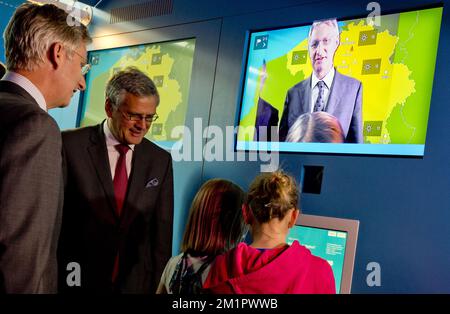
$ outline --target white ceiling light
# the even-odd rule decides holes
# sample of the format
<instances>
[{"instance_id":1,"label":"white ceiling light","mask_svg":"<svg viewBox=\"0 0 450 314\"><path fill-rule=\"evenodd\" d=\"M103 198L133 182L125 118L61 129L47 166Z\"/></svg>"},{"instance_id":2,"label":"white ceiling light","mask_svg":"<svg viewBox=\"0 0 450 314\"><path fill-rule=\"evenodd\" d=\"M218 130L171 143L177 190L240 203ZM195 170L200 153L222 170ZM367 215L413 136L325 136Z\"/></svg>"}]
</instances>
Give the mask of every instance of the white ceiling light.
<instances>
[{"instance_id":1,"label":"white ceiling light","mask_svg":"<svg viewBox=\"0 0 450 314\"><path fill-rule=\"evenodd\" d=\"M29 2L42 5L47 4L53 4L64 10L69 14L68 20L68 24L72 26L78 24L76 23L81 23L87 26L92 21L93 13L92 7L89 5L76 0L27 0Z\"/></svg>"}]
</instances>

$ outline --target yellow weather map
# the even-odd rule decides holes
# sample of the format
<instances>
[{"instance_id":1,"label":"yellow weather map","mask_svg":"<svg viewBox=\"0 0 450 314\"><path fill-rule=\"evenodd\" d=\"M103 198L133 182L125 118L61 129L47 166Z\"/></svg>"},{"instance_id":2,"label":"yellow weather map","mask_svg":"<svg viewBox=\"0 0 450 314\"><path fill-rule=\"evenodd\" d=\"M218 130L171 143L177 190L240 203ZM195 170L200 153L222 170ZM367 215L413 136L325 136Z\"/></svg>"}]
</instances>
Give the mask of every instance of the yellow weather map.
<instances>
[{"instance_id":1,"label":"yellow weather map","mask_svg":"<svg viewBox=\"0 0 450 314\"><path fill-rule=\"evenodd\" d=\"M405 64L393 64L390 59L394 52L395 47L398 41L398 37L391 34L386 30L378 34L371 25L365 25L364 21L360 21L356 26L353 22L348 25L348 30L341 33L341 43L335 57L335 66L341 73L355 78L361 81L363 86L363 121L384 121L390 114L396 105L404 103L409 96L415 92L415 83L410 77L411 72ZM389 134L386 128L386 123L382 123L380 143L390 143ZM367 45L357 45L361 37L370 39L370 36L376 36L376 43ZM369 65L372 66L367 60L373 60L374 67L380 67L373 71L380 75L369 75L365 74ZM365 60L367 64L363 64Z\"/></svg>"},{"instance_id":2,"label":"yellow weather map","mask_svg":"<svg viewBox=\"0 0 450 314\"><path fill-rule=\"evenodd\" d=\"M182 96L180 90L180 86L177 80L170 78L170 74L175 60L168 55L170 54L161 54L161 46L152 46L145 49L145 52L139 55L138 59L135 59L127 55L123 56L113 67L114 69L119 68L123 69L130 66L134 66L143 72L149 74L156 85L162 102L170 105L163 106L165 105L158 106L157 113L159 117L156 124L167 120L171 112L175 110L177 106L181 104ZM155 140L167 139L170 135L162 128L160 134L154 136Z\"/></svg>"},{"instance_id":3,"label":"yellow weather map","mask_svg":"<svg viewBox=\"0 0 450 314\"><path fill-rule=\"evenodd\" d=\"M381 144L424 144L425 140L440 25L439 21L442 14L442 7L424 10L381 16L381 27L370 24L364 19L345 21L341 24L340 43L334 59L334 65L339 72L361 81L363 88L363 99L362 106L364 143ZM312 69L308 53L307 34L310 26L279 30L254 34L256 38L265 36L267 41L264 49L257 47L255 42L247 70L248 73L260 73L246 79L241 115L240 126L247 127L255 125L258 98L260 97L278 110L280 120L283 111L286 92L293 86L311 75ZM282 35L274 33L283 31L285 36L291 34L291 41L297 38L304 38L284 53L280 54L286 45L286 38L275 43ZM262 59L266 60L267 77L261 90ZM253 134L239 132L238 139L242 141L252 140ZM278 50L278 54L269 50Z\"/></svg>"},{"instance_id":4,"label":"yellow weather map","mask_svg":"<svg viewBox=\"0 0 450 314\"><path fill-rule=\"evenodd\" d=\"M160 96L160 103L157 108L158 120L153 123L146 137L152 140L163 142L179 140L171 137L171 130L178 125L184 125L187 111L190 83L195 45L195 38L181 41L152 44L99 51L90 53L90 61L92 65L92 69L87 78L87 89L84 97L85 111L81 120L81 126L93 125L99 123L106 117L104 109L105 88L108 80L117 71L130 67L135 67L148 75L156 85Z\"/></svg>"}]
</instances>

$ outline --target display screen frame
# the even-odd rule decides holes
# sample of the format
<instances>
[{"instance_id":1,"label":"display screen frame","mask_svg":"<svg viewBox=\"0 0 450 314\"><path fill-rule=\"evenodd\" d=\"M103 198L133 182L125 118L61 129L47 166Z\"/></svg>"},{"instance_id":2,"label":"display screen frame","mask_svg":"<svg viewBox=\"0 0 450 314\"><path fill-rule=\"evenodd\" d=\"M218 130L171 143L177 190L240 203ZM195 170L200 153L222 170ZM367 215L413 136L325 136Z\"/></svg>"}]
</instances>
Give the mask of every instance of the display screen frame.
<instances>
[{"instance_id":1,"label":"display screen frame","mask_svg":"<svg viewBox=\"0 0 450 314\"><path fill-rule=\"evenodd\" d=\"M278 152L284 154L328 155L335 156L390 157L391 158L408 158L423 159L426 152L426 137L429 129L430 113L433 102L433 94L434 84L432 84L430 94L425 131L425 136L423 144L376 144L366 143L362 144L344 143L303 143L260 141L255 140L251 141L246 138L245 141L239 140L239 131L236 132L234 139L234 152L257 152L261 151L272 152ZM237 108L235 118L235 127L239 129L243 116L243 106L248 69L249 56L251 51L252 38L252 34L301 27L305 27L309 28L314 20L303 23L296 23L281 25L270 27L248 28L246 32L244 48L242 57L241 76L237 101ZM423 5L400 10L387 10L382 12L381 16L411 12L439 8L443 11L443 3L437 3L435 4ZM432 81L434 82L436 75L436 64L439 57L439 44L442 27L442 16L439 23L434 66L432 70ZM358 15L337 17L330 16L328 19L336 18L340 22L359 19L366 19L367 16ZM280 120L283 112L280 110L278 118Z\"/></svg>"},{"instance_id":2,"label":"display screen frame","mask_svg":"<svg viewBox=\"0 0 450 314\"><path fill-rule=\"evenodd\" d=\"M301 214L297 219L295 225L298 226L321 229L325 229L329 231L346 232L346 243L344 255L344 263L343 263L340 289L340 294L347 294L351 293L351 289L356 252L359 227L359 220L346 219L331 217L313 215Z\"/></svg>"},{"instance_id":3,"label":"display screen frame","mask_svg":"<svg viewBox=\"0 0 450 314\"><path fill-rule=\"evenodd\" d=\"M193 73L193 63L195 56L195 45L196 37L190 35L190 37L159 41L153 41L124 46L104 47L100 49L92 50L88 50L88 59L92 66L94 66L92 62L94 56L101 55L101 54L125 49L131 51L137 48L142 49L142 48L147 50L157 46L172 45L172 47L183 42L193 41L194 48L192 53L193 55L190 60L190 73L189 78L186 84L188 85L186 90L188 97L182 96L184 104L183 105L185 111L183 117L184 121L181 125L186 125L186 120L187 112L189 108L189 104L188 102L190 90L191 89L190 84ZM82 94L80 98L80 105L78 109L76 123L76 127L82 127L81 122L88 112L89 101L87 98L88 88L92 86L88 83L92 83L90 77L92 69L86 76L86 89ZM149 137L148 137L156 123L153 123L146 137L153 142L169 151L177 141L180 141L180 139L167 140L163 141ZM156 83L155 79L153 79L159 91L161 102L165 102L166 98L162 93L161 87ZM100 106L104 106L103 102ZM104 96L104 91L101 92ZM124 70L124 67L120 68ZM160 103L158 107L162 104ZM160 122L161 119L157 121Z\"/></svg>"}]
</instances>

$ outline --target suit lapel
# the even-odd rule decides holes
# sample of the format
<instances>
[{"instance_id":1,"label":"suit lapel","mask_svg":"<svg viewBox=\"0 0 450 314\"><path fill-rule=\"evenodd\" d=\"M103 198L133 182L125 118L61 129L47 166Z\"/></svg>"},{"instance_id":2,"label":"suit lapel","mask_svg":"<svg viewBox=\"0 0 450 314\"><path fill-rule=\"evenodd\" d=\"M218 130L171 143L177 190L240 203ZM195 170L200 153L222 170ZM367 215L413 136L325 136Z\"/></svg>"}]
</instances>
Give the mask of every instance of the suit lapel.
<instances>
[{"instance_id":1,"label":"suit lapel","mask_svg":"<svg viewBox=\"0 0 450 314\"><path fill-rule=\"evenodd\" d=\"M303 100L302 105L303 103L302 113L310 112L311 110L311 92L312 90L311 83L312 80L311 75L308 79L307 84L307 88L304 89L303 98Z\"/></svg>"},{"instance_id":2,"label":"suit lapel","mask_svg":"<svg viewBox=\"0 0 450 314\"><path fill-rule=\"evenodd\" d=\"M116 205L114 193L114 189L109 162L105 138L103 132L103 124L101 123L98 128L94 128L91 137L92 145L88 149L89 154L97 174L97 176L103 188L108 200L109 206L114 216L116 216Z\"/></svg>"},{"instance_id":3,"label":"suit lapel","mask_svg":"<svg viewBox=\"0 0 450 314\"><path fill-rule=\"evenodd\" d=\"M332 85L330 89L330 93L328 98L328 102L324 111L331 114L334 114L339 104L341 96L341 74L336 70L335 69L335 74Z\"/></svg>"}]
</instances>

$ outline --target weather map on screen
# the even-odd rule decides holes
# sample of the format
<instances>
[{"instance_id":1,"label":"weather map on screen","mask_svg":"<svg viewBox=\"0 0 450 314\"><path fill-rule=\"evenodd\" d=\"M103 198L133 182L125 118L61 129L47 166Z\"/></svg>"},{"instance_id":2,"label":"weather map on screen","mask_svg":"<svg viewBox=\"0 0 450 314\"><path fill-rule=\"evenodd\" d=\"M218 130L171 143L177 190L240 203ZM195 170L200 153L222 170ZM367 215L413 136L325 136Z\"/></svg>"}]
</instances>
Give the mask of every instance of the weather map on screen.
<instances>
[{"instance_id":1,"label":"weather map on screen","mask_svg":"<svg viewBox=\"0 0 450 314\"><path fill-rule=\"evenodd\" d=\"M83 99L83 103L79 117L79 126L85 126L97 124L106 118L104 106L105 102L105 89L107 82L114 73L132 65L148 75L154 81L160 96L160 103L157 108L158 120L153 123L146 137L164 148L170 148L175 141L179 141L181 137L172 138L171 130L176 126L185 124L185 117L187 112L191 77L195 47L195 38L168 42L156 43L94 51L89 52L89 59L92 67L86 78L87 87Z\"/></svg>"},{"instance_id":2,"label":"weather map on screen","mask_svg":"<svg viewBox=\"0 0 450 314\"><path fill-rule=\"evenodd\" d=\"M361 82L362 90L360 131L362 135L362 142L338 144L311 142L307 143L278 141L271 149L289 152L304 152L401 155L422 156L424 152L442 14L443 7L381 15L379 26L369 23L366 18L338 20L340 32L339 43L334 58L334 67L337 72ZM280 126L288 92L293 86L311 77L313 70L308 39L311 24L302 26L252 32L250 33L247 59L243 84L239 122L240 130L237 137L237 149L253 150L258 141L274 141L257 137L256 131L258 126ZM261 101L265 102L265 107L261 110Z\"/></svg>"},{"instance_id":3,"label":"weather map on screen","mask_svg":"<svg viewBox=\"0 0 450 314\"><path fill-rule=\"evenodd\" d=\"M290 231L288 235L287 242L290 245L294 240L298 240L300 244L309 249L313 255L320 257L328 262L332 268L335 280L336 289L336 293L340 293L341 282L343 270L345 252L347 240L347 232L325 229L303 226L295 225Z\"/></svg>"}]
</instances>

